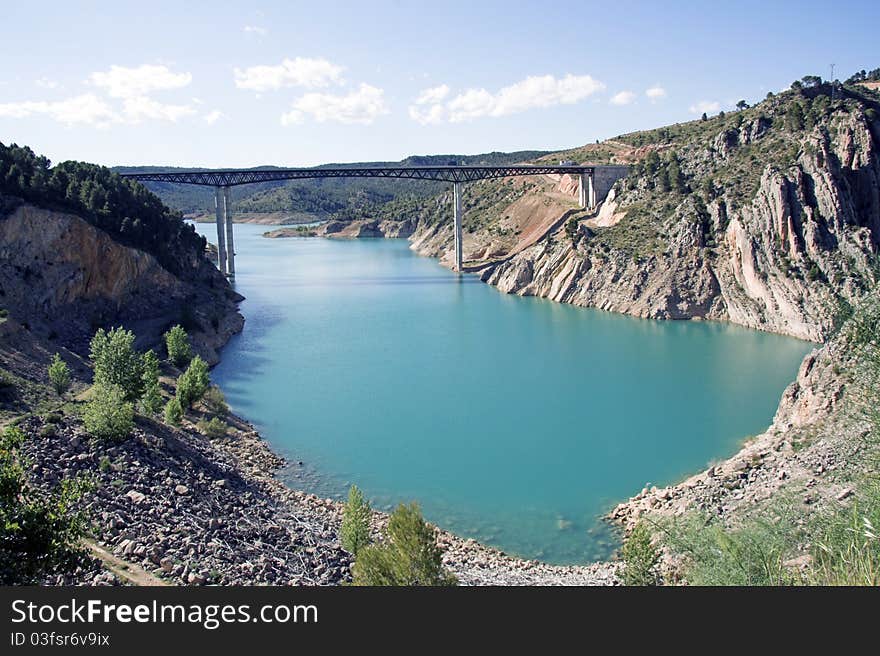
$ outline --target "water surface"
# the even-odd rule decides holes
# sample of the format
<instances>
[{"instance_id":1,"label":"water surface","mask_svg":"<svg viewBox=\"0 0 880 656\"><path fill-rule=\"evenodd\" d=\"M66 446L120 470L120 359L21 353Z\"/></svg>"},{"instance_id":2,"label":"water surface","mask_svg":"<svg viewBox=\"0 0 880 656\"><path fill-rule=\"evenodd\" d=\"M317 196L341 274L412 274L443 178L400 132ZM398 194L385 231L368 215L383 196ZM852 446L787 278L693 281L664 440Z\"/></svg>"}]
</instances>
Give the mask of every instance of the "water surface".
<instances>
[{"instance_id":1,"label":"water surface","mask_svg":"<svg viewBox=\"0 0 880 656\"><path fill-rule=\"evenodd\" d=\"M285 473L293 484L325 496L341 497L356 482L379 508L418 499L428 518L443 527L520 555L560 563L582 562L608 556L615 542L598 516L648 483L666 484L733 453L745 437L763 431L771 420L780 396L812 344L718 323L650 321L504 294L470 276L458 277L433 260L414 255L404 240L265 239L260 236L271 226L235 225L237 288L248 299L240 306L246 319L244 332L231 340L213 374L235 410L254 422L273 446L298 464ZM199 225L199 230L212 239L212 225Z\"/></svg>"}]
</instances>

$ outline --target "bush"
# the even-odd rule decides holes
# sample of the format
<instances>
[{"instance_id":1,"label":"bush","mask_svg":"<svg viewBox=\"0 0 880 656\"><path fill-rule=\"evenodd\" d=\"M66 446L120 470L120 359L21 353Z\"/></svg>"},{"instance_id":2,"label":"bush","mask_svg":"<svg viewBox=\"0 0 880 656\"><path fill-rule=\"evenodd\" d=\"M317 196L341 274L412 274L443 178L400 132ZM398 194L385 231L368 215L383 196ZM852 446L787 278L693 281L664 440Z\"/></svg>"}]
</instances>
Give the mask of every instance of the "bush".
<instances>
[{"instance_id":1,"label":"bush","mask_svg":"<svg viewBox=\"0 0 880 656\"><path fill-rule=\"evenodd\" d=\"M62 396L69 389L71 382L70 369L64 360L62 360L59 354L55 352L52 362L48 368L48 376L53 388L58 396Z\"/></svg>"},{"instance_id":2,"label":"bush","mask_svg":"<svg viewBox=\"0 0 880 656\"><path fill-rule=\"evenodd\" d=\"M176 325L166 332L164 336L169 360L177 367L181 368L187 365L192 358L192 354L188 336L184 328L180 325Z\"/></svg>"},{"instance_id":3,"label":"bush","mask_svg":"<svg viewBox=\"0 0 880 656\"><path fill-rule=\"evenodd\" d=\"M215 417L208 421L200 421L197 426L200 432L201 432L211 439L219 439L227 436L229 427L226 423Z\"/></svg>"},{"instance_id":4,"label":"bush","mask_svg":"<svg viewBox=\"0 0 880 656\"><path fill-rule=\"evenodd\" d=\"M370 543L370 524L371 510L370 506L357 486L352 485L349 492L348 500L345 506L340 533L342 548L356 556L357 556L361 549Z\"/></svg>"},{"instance_id":5,"label":"bush","mask_svg":"<svg viewBox=\"0 0 880 656\"><path fill-rule=\"evenodd\" d=\"M456 578L443 568L441 558L442 553L436 543L433 529L423 519L418 505L414 503L409 505L400 504L390 517L384 542L360 548L353 570L353 585L362 586L449 586L458 584Z\"/></svg>"},{"instance_id":6,"label":"bush","mask_svg":"<svg viewBox=\"0 0 880 656\"><path fill-rule=\"evenodd\" d=\"M157 357L153 351L149 350L143 355L142 362L143 369L142 378L143 393L140 402L141 410L147 415L152 416L158 414L162 408L162 398L159 383L159 362Z\"/></svg>"},{"instance_id":7,"label":"bush","mask_svg":"<svg viewBox=\"0 0 880 656\"><path fill-rule=\"evenodd\" d=\"M28 464L19 451L25 437L19 428L7 428L0 436L0 585L38 583L41 573L60 567L68 568L75 560L75 546L84 533L85 521L82 514L73 510L73 505L89 487L84 478L63 479L57 491L45 492L28 484L25 473Z\"/></svg>"},{"instance_id":8,"label":"bush","mask_svg":"<svg viewBox=\"0 0 880 656\"><path fill-rule=\"evenodd\" d=\"M203 397L210 384L207 364L202 360L200 356L195 356L187 369L179 378L177 384L177 390L176 394L182 408L187 410Z\"/></svg>"},{"instance_id":9,"label":"bush","mask_svg":"<svg viewBox=\"0 0 880 656\"><path fill-rule=\"evenodd\" d=\"M639 522L632 530L624 543L622 550L622 559L624 563L622 578L624 585L631 586L652 586L658 583L657 565L660 558L659 552L652 542L652 536L646 522Z\"/></svg>"},{"instance_id":10,"label":"bush","mask_svg":"<svg viewBox=\"0 0 880 656\"><path fill-rule=\"evenodd\" d=\"M102 328L97 331L90 344L90 354L94 369L94 382L96 386L117 387L122 391L125 401L134 402L140 397L143 390L143 364L141 356L134 348L135 334L120 327L106 332Z\"/></svg>"},{"instance_id":11,"label":"bush","mask_svg":"<svg viewBox=\"0 0 880 656\"><path fill-rule=\"evenodd\" d=\"M165 406L164 414L166 423L172 426L181 426L183 415L183 410L177 397L172 397Z\"/></svg>"},{"instance_id":12,"label":"bush","mask_svg":"<svg viewBox=\"0 0 880 656\"><path fill-rule=\"evenodd\" d=\"M216 385L212 385L207 389L202 398L202 401L205 407L210 413L220 417L226 417L229 412L229 407L221 390Z\"/></svg>"},{"instance_id":13,"label":"bush","mask_svg":"<svg viewBox=\"0 0 880 656\"><path fill-rule=\"evenodd\" d=\"M112 441L121 441L129 436L133 428L134 409L132 404L126 400L125 395L120 387L111 385L101 384L94 387L94 397L87 403L83 416L84 425L88 433L99 440Z\"/></svg>"}]
</instances>

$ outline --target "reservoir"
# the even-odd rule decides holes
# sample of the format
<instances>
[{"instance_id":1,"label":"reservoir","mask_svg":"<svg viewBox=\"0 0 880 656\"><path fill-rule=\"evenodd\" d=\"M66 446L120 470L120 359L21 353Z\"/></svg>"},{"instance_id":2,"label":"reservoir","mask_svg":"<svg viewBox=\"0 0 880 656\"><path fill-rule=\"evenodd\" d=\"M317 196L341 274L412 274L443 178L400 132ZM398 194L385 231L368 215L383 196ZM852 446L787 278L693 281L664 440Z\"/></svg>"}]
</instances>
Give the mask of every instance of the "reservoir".
<instances>
[{"instance_id":1,"label":"reservoir","mask_svg":"<svg viewBox=\"0 0 880 656\"><path fill-rule=\"evenodd\" d=\"M618 544L599 517L615 503L639 492L647 484L669 484L735 452L746 437L762 432L771 421L781 395L813 344L720 323L651 321L500 293L471 275L460 276L410 251L407 240L266 239L260 236L272 226L235 225L237 290L244 295L245 330L230 341L212 375L235 410L254 423L274 448L295 463L281 474L291 485L326 497L345 498L349 484L357 483L377 508L389 508L401 501L418 500L427 518L441 527L520 556L556 563L581 563L609 556ZM212 242L217 238L213 224L197 226Z\"/></svg>"}]
</instances>

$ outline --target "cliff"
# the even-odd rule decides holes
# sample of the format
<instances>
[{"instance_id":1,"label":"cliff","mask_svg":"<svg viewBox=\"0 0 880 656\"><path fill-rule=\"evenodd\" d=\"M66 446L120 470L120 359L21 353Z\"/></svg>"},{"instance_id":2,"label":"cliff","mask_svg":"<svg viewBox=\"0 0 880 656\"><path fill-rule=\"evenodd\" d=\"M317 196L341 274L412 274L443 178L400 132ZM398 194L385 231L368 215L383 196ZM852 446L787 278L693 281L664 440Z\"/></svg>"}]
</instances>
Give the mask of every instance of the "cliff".
<instances>
[{"instance_id":1,"label":"cliff","mask_svg":"<svg viewBox=\"0 0 880 656\"><path fill-rule=\"evenodd\" d=\"M730 115L633 134L559 155L589 162L635 163L629 177L617 183L595 215L573 212L574 230L534 210L528 220L510 220L519 206L542 207L559 217L573 209L576 187L571 180L546 180L512 199L504 195L513 182L485 182L478 192L496 203L465 219L465 258L472 269L482 269L482 279L505 292L545 297L559 301L657 319L712 318L819 342L829 335L840 301L856 302L876 281L876 255L880 237L880 103L872 92L846 86L831 100L829 86L776 95L753 107ZM452 245L451 231L434 218L433 208L423 209L412 245L422 254L445 257Z\"/></svg>"},{"instance_id":2,"label":"cliff","mask_svg":"<svg viewBox=\"0 0 880 656\"><path fill-rule=\"evenodd\" d=\"M155 345L164 329L180 321L190 328L196 348L211 362L217 361L216 349L244 324L235 307L240 298L207 259L198 255L180 264L181 273L175 275L162 266L154 255L123 244L76 215L45 209L29 204L21 204L0 222L0 302L12 317L40 336L58 341L80 353L86 353L89 339L97 327L119 325L135 328L143 347Z\"/></svg>"}]
</instances>

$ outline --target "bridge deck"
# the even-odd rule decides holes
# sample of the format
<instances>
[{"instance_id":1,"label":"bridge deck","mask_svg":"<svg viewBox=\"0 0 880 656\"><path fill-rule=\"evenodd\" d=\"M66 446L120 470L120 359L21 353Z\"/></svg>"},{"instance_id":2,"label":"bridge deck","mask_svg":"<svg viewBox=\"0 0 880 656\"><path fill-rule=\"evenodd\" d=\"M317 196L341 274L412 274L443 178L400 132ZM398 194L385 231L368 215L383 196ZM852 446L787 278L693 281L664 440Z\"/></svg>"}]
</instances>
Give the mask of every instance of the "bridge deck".
<instances>
[{"instance_id":1,"label":"bridge deck","mask_svg":"<svg viewBox=\"0 0 880 656\"><path fill-rule=\"evenodd\" d=\"M363 177L368 178L397 178L454 182L470 182L484 179L549 174L592 175L595 167L589 166L562 166L514 165L510 166L448 166L311 168L289 169L216 170L188 172L170 172L126 173L121 176L144 182L148 181L222 187L265 182L302 179Z\"/></svg>"}]
</instances>

